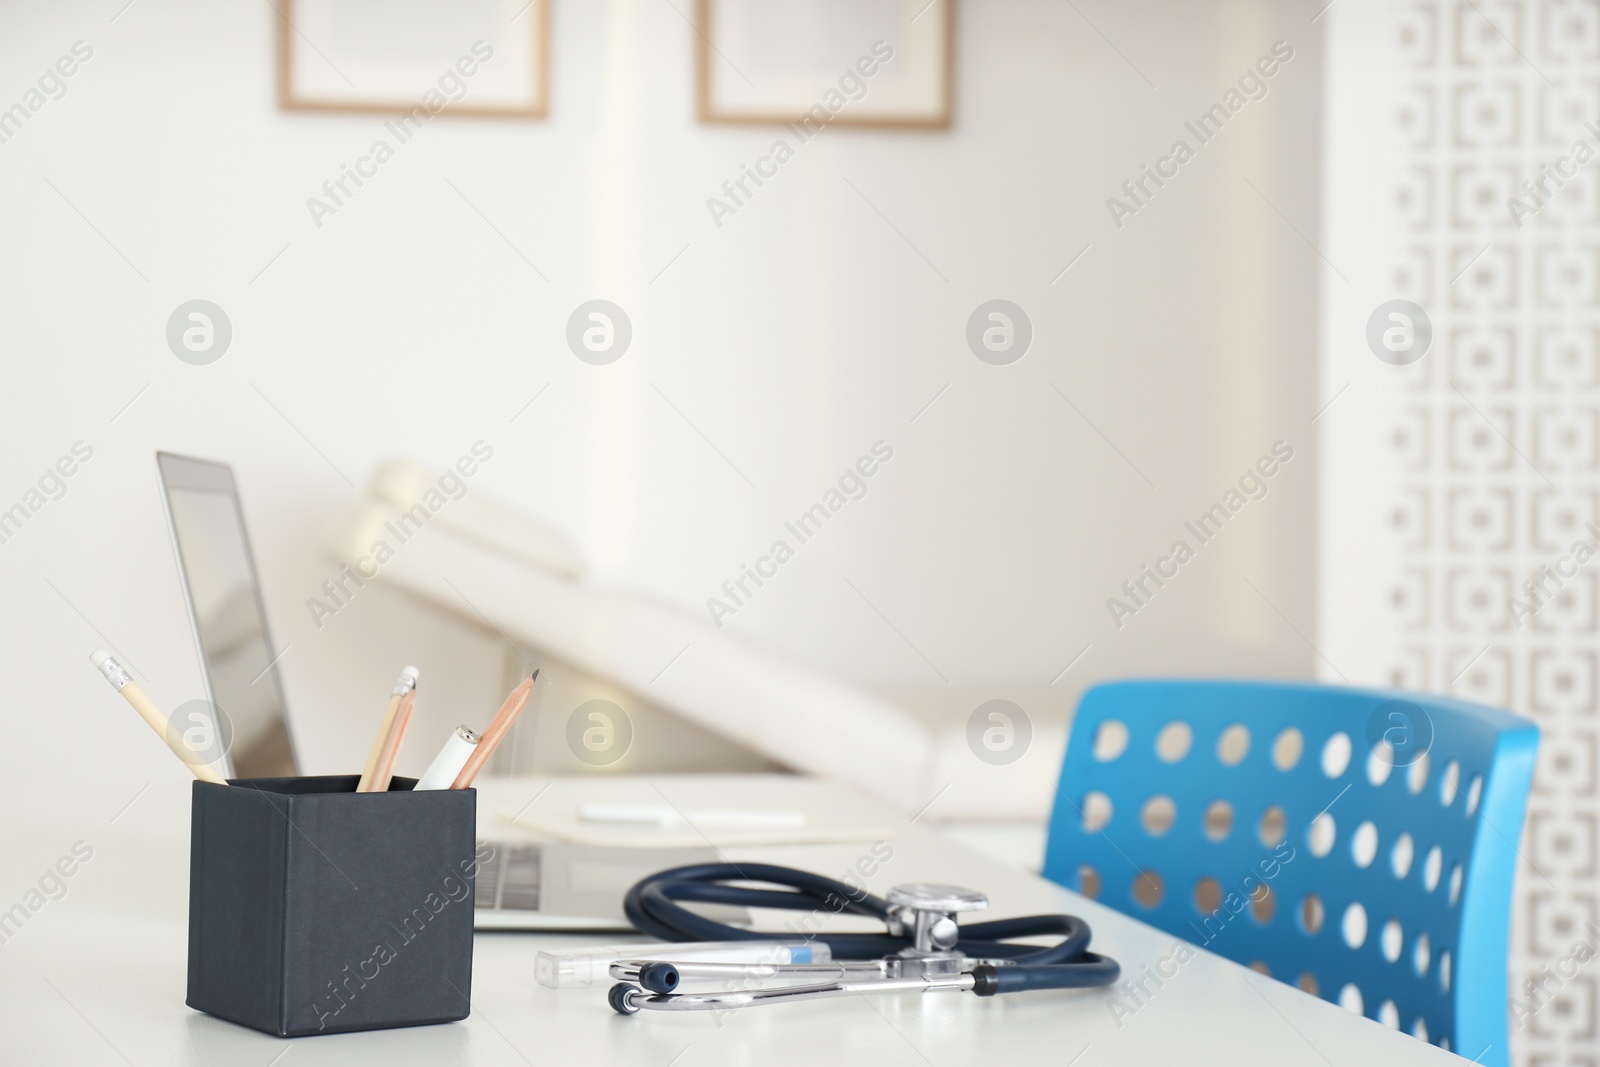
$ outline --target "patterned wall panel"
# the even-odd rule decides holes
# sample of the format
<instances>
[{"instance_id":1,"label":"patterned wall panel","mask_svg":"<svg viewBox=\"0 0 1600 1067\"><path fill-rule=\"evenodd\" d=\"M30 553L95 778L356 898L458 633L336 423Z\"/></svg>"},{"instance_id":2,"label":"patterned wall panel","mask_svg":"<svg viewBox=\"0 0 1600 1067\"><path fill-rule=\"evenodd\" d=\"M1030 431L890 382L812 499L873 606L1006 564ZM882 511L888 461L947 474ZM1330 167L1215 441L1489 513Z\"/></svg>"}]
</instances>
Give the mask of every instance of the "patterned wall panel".
<instances>
[{"instance_id":1,"label":"patterned wall panel","mask_svg":"<svg viewBox=\"0 0 1600 1067\"><path fill-rule=\"evenodd\" d=\"M1600 806L1596 727L1600 698L1600 4L1593 0L1358 0L1337 16L1331 47L1328 252L1359 284L1330 283L1326 384L1353 383L1352 396L1322 427L1325 449L1354 448L1384 469L1382 478L1365 479L1356 464L1331 461L1325 488L1324 541L1363 530L1377 549L1368 559L1323 546L1329 564L1321 626L1330 658L1349 679L1436 690L1513 708L1538 722L1545 737L1522 848L1511 963L1513 1058L1520 1065L1600 1065L1600 959L1572 960L1578 944L1600 952ZM1379 302L1409 298L1426 310L1433 326L1433 346L1419 364L1382 367L1347 335ZM1354 204L1381 218L1381 225L1349 227ZM1565 157L1565 175L1536 195L1530 190ZM1577 541L1597 550L1593 561L1570 560ZM1338 590L1351 582L1375 590L1367 599ZM1571 156L1578 141L1596 156L1580 164ZM1377 622L1383 641L1356 632Z\"/></svg>"}]
</instances>

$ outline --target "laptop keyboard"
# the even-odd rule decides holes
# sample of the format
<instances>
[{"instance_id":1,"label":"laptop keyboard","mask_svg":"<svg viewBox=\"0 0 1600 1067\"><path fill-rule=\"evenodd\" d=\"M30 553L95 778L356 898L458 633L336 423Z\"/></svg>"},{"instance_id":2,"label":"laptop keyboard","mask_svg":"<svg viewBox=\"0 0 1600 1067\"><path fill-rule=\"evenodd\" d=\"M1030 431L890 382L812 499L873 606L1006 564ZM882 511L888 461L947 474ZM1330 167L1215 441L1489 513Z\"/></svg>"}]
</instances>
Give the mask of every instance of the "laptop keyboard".
<instances>
[{"instance_id":1,"label":"laptop keyboard","mask_svg":"<svg viewBox=\"0 0 1600 1067\"><path fill-rule=\"evenodd\" d=\"M515 845L495 844L490 857L480 863L475 882L475 909L538 911L540 904L540 875L541 851L538 845L519 844Z\"/></svg>"}]
</instances>

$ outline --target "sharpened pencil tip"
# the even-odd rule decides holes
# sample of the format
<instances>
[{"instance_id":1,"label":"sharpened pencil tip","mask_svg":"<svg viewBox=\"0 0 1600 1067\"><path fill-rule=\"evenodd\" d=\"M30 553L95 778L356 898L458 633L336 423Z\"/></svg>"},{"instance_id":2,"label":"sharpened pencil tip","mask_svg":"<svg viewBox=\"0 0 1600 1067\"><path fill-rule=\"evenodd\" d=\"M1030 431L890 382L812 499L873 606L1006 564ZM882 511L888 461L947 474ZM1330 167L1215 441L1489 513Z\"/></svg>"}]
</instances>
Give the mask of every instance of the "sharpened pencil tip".
<instances>
[{"instance_id":1,"label":"sharpened pencil tip","mask_svg":"<svg viewBox=\"0 0 1600 1067\"><path fill-rule=\"evenodd\" d=\"M530 681L536 681L540 673L540 669L535 669L532 673L530 677Z\"/></svg>"}]
</instances>

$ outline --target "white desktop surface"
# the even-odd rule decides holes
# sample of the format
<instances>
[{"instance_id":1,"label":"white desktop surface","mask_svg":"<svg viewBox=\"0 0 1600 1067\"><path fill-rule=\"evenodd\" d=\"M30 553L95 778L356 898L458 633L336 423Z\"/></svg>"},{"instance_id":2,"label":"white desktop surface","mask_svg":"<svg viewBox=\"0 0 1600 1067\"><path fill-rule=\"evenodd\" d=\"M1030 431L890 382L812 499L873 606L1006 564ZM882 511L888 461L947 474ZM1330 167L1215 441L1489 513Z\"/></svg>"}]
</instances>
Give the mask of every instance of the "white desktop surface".
<instances>
[{"instance_id":1,"label":"white desktop surface","mask_svg":"<svg viewBox=\"0 0 1600 1067\"><path fill-rule=\"evenodd\" d=\"M500 1065L611 1063L640 1067L710 1064L813 1067L863 1063L937 1067L1193 1063L1347 1065L1463 1062L1447 1053L1200 950L1131 1017L1113 1018L1110 991L1037 992L981 999L966 993L899 994L780 1005L728 1014L648 1012L621 1018L607 1006L603 988L555 992L536 985L532 958L540 948L612 943L620 936L478 933L475 944L471 1018L455 1024L282 1040L209 1017L185 1007L188 785L175 777L148 785L133 780L53 793L61 799L41 804L45 789L0 789L0 911L8 908L80 839L95 853L68 881L65 896L48 902L0 948L0 1064L249 1065L253 1067ZM895 853L869 885L879 895L896 882L929 881L967 885L990 895L988 918L1069 910L1093 926L1095 950L1115 956L1133 976L1171 952L1174 938L939 836L901 816L891 843ZM859 844L729 848L729 859L789 864L838 877L867 851ZM480 789L481 815L526 803L543 783L515 778ZM782 807L762 794L761 778L730 780L727 804ZM658 779L667 795L709 789L708 779ZM785 804L795 804L797 781L774 783ZM862 797L862 810L880 818L881 806ZM812 781L801 788L844 788Z\"/></svg>"}]
</instances>

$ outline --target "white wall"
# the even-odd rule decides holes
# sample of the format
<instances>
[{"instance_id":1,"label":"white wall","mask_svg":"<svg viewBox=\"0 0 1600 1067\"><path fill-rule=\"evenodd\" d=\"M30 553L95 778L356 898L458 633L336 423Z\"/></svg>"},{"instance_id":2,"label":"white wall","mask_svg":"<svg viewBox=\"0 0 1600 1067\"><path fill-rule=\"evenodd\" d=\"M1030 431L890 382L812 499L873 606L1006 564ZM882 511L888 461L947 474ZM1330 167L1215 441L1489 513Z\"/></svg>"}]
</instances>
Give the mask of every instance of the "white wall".
<instances>
[{"instance_id":1,"label":"white wall","mask_svg":"<svg viewBox=\"0 0 1600 1067\"><path fill-rule=\"evenodd\" d=\"M670 2L555 3L551 118L541 123L439 118L319 231L304 201L371 143L381 117L286 114L276 109L268 3L0 4L0 108L80 38L95 56L0 152L0 347L8 403L0 427L0 502L9 504L79 438L95 458L0 551L6 717L51 739L50 758L0 746L0 775L55 777L65 767L138 781L174 768L87 664L91 647L115 644L168 706L200 692L153 473L156 448L232 460L243 486L297 727L316 772L349 769L399 664L422 664L440 721L485 715L498 696L499 640L462 621L421 614L402 596L372 588L318 631L303 603L333 571L320 546L370 469L393 454L446 464L481 437L496 449L475 485L566 529L604 580L641 586L696 609L879 438L896 453L871 486L729 623L958 726L981 700L1008 696L1040 719L1061 719L1085 683L1114 674L1309 674L1312 607L1316 297L1318 218L1321 40L1307 13L1271 3L969 1L959 9L956 122L947 133L824 132L719 231L704 200L772 141L771 130L703 127L692 120L692 31ZM1297 450L1266 500L1251 505L1124 629L1113 628L1104 602L1280 438ZM1104 203L1281 38L1296 57L1145 209L1116 229ZM604 369L579 363L561 340L568 313L597 295L625 306L636 328L632 351ZM962 340L968 314L993 296L1017 301L1033 318L1034 349L1010 368L980 364ZM236 334L226 358L207 368L180 364L162 338L172 308L198 296L225 307ZM663 398L663 393L754 485L753 489Z\"/></svg>"}]
</instances>

